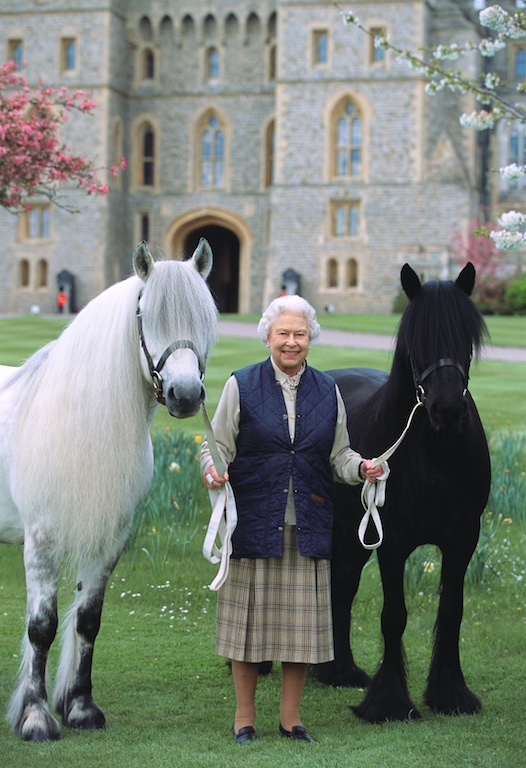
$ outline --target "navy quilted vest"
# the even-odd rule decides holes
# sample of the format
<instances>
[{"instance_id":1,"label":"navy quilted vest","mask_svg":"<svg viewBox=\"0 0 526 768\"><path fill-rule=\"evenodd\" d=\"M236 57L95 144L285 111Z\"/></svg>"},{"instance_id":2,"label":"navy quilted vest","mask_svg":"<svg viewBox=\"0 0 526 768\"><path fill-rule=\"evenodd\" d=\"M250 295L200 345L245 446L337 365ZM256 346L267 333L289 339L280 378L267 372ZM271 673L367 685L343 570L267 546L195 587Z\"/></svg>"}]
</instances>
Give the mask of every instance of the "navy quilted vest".
<instances>
[{"instance_id":1,"label":"navy quilted vest","mask_svg":"<svg viewBox=\"0 0 526 768\"><path fill-rule=\"evenodd\" d=\"M290 440L286 408L281 387L276 381L273 367L269 359L234 372L240 392L240 429L237 441L237 455L229 467L229 476L235 495L238 514L238 524L233 537L233 557L275 557L281 555L287 496L292 475L297 523L296 528L299 551L304 556L330 559L332 540L332 470L329 459L334 440L337 412L335 382L330 376L307 366L301 378L296 397L296 425L294 443Z\"/></svg>"}]
</instances>

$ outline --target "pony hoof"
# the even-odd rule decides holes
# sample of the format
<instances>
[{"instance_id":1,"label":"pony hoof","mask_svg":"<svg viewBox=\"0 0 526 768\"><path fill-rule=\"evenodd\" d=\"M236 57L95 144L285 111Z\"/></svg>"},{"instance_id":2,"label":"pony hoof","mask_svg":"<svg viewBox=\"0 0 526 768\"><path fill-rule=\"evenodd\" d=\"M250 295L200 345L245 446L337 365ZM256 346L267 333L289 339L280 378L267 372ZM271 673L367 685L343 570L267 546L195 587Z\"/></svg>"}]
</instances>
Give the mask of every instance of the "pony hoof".
<instances>
[{"instance_id":1,"label":"pony hoof","mask_svg":"<svg viewBox=\"0 0 526 768\"><path fill-rule=\"evenodd\" d=\"M67 716L64 716L63 721L65 726L78 730L91 730L104 729L106 725L105 717L101 709L92 701L86 702L82 700L78 700L73 702L68 712Z\"/></svg>"}]
</instances>

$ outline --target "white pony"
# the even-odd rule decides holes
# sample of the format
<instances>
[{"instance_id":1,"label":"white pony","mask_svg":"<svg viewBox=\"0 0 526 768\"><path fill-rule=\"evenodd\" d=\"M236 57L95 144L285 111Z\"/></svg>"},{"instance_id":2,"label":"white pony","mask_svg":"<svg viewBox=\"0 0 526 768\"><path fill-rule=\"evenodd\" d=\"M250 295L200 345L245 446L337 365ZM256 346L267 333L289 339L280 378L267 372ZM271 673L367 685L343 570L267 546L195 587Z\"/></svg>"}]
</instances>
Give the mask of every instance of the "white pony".
<instances>
[{"instance_id":1,"label":"white pony","mask_svg":"<svg viewBox=\"0 0 526 768\"><path fill-rule=\"evenodd\" d=\"M154 261L144 242L133 253L135 275L107 289L80 312L57 340L44 347L18 369L4 369L5 379L0 374L0 542L23 544L27 589L27 626L18 686L12 698L8 718L15 732L24 739L38 742L59 737L60 728L47 703L45 676L47 654L58 630L57 589L61 567L65 564L76 572L76 596L64 622L61 656L57 672L53 702L65 725L82 729L104 728L105 717L92 698L91 671L94 643L98 632L106 584L128 539L134 511L150 487L154 458L148 429L159 402L164 403L172 415L181 419L197 413L206 396L202 380L205 363L215 338L218 311L205 281L213 264L210 245L202 238L190 261Z\"/></svg>"}]
</instances>

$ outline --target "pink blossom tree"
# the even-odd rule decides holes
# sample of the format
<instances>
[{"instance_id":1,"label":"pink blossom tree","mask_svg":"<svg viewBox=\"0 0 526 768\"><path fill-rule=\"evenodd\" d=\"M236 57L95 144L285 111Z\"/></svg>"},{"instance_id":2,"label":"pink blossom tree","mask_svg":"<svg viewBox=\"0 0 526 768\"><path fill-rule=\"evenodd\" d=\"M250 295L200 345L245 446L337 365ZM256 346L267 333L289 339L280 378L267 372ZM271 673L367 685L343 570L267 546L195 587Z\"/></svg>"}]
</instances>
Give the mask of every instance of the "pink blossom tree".
<instances>
[{"instance_id":1,"label":"pink blossom tree","mask_svg":"<svg viewBox=\"0 0 526 768\"><path fill-rule=\"evenodd\" d=\"M91 113L97 104L81 90L72 91L65 87L56 88L44 86L42 82L34 89L30 88L25 77L19 72L13 61L0 65L0 207L16 212L26 209L35 195L43 196L69 210L74 210L60 202L57 194L59 186L66 182L72 182L85 189L87 194L103 195L108 192L108 186L97 179L97 169L92 162L74 154L59 138L60 129L72 112ZM111 175L117 175L119 171L117 165L110 168ZM123 158L119 167L125 168L126 164Z\"/></svg>"}]
</instances>

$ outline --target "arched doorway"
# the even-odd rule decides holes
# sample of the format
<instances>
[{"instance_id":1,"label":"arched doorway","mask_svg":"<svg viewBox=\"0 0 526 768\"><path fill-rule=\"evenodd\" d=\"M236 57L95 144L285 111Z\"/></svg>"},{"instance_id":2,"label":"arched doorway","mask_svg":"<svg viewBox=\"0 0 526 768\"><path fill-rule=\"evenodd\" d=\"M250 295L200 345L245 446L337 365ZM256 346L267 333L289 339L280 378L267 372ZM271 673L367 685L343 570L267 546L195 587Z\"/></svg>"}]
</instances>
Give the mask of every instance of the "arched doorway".
<instances>
[{"instance_id":1,"label":"arched doorway","mask_svg":"<svg viewBox=\"0 0 526 768\"><path fill-rule=\"evenodd\" d=\"M198 227L184 236L183 245L183 252L189 257L193 252L202 236L210 243L213 253L214 263L208 282L220 313L239 313L239 284L240 244L239 239L235 233L217 224L210 224Z\"/></svg>"}]
</instances>

